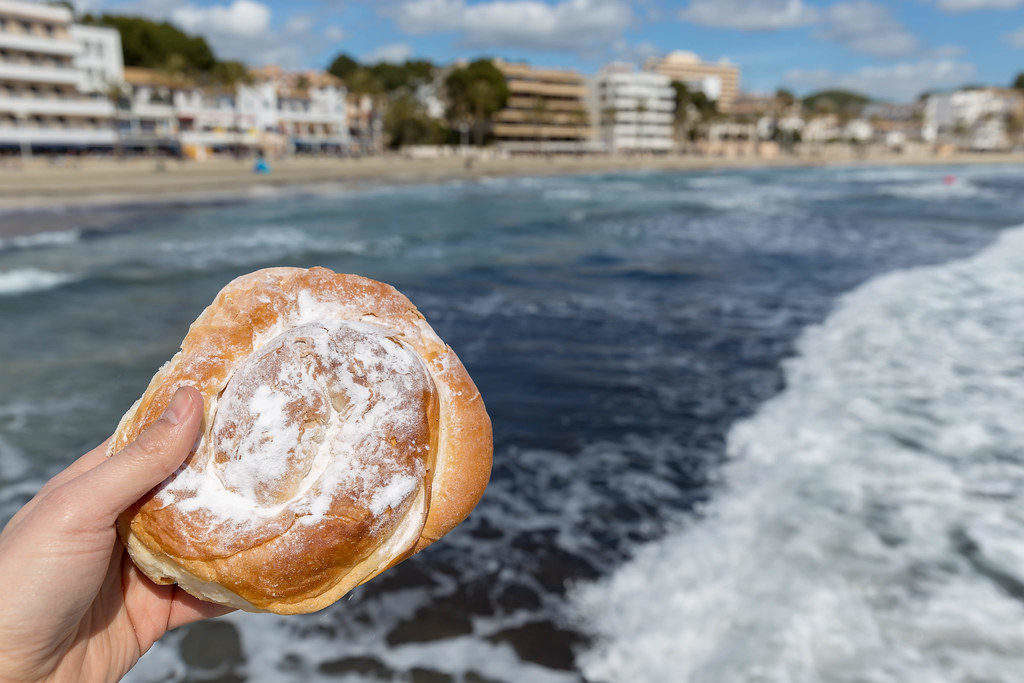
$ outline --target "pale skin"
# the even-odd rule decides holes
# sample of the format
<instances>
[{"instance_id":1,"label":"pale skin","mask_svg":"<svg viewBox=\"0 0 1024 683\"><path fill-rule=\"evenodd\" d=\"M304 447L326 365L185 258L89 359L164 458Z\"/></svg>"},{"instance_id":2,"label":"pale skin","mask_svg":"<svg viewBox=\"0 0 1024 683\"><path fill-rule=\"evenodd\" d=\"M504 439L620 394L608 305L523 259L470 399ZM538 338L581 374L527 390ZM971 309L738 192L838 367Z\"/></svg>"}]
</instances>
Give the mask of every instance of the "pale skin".
<instances>
[{"instance_id":1,"label":"pale skin","mask_svg":"<svg viewBox=\"0 0 1024 683\"><path fill-rule=\"evenodd\" d=\"M99 681L120 679L165 632L192 622L224 614L228 609L198 600L174 586L155 585L134 566L116 535L116 517L176 470L194 447L202 420L202 397L193 389L179 389L164 414L127 447L108 458L105 443L87 453L46 483L36 496L16 513L0 534L0 681Z\"/></svg>"}]
</instances>

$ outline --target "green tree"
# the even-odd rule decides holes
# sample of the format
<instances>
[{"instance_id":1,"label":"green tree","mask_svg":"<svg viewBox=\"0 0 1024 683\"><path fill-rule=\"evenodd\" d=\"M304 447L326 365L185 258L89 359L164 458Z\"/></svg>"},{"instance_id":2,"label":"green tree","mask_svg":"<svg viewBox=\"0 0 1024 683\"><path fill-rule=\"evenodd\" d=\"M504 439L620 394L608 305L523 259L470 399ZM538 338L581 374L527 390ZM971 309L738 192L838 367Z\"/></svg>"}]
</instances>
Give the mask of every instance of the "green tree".
<instances>
[{"instance_id":1,"label":"green tree","mask_svg":"<svg viewBox=\"0 0 1024 683\"><path fill-rule=\"evenodd\" d=\"M370 71L381 84L382 88L385 92L392 93L402 89L410 90L433 80L435 69L434 65L428 61L421 60L407 61L402 64L395 64L387 62L380 62L369 67Z\"/></svg>"},{"instance_id":2,"label":"green tree","mask_svg":"<svg viewBox=\"0 0 1024 683\"><path fill-rule=\"evenodd\" d=\"M110 27L118 30L121 38L125 66L192 72L210 72L218 61L204 38L187 34L168 22L156 22L143 17L107 14L97 15L86 14L82 19L82 23Z\"/></svg>"},{"instance_id":3,"label":"green tree","mask_svg":"<svg viewBox=\"0 0 1024 683\"><path fill-rule=\"evenodd\" d=\"M833 89L814 93L801 100L804 106L809 112L824 114L836 114L843 118L853 118L859 115L865 105L871 102L870 98L860 93L844 90Z\"/></svg>"},{"instance_id":4,"label":"green tree","mask_svg":"<svg viewBox=\"0 0 1024 683\"><path fill-rule=\"evenodd\" d=\"M449 104L448 118L456 128L466 126L473 131L477 143L482 145L493 115L505 106L509 97L509 90L503 74L489 59L480 59L469 64L452 70L445 80L445 89Z\"/></svg>"},{"instance_id":5,"label":"green tree","mask_svg":"<svg viewBox=\"0 0 1024 683\"><path fill-rule=\"evenodd\" d=\"M234 85L239 83L248 84L253 83L253 78L247 66L243 62L231 60L219 62L214 65L210 72L210 77L213 82L224 85Z\"/></svg>"},{"instance_id":6,"label":"green tree","mask_svg":"<svg viewBox=\"0 0 1024 683\"><path fill-rule=\"evenodd\" d=\"M328 72L338 78L344 81L349 75L360 67L359 63L349 55L344 53L339 53L328 67Z\"/></svg>"},{"instance_id":7,"label":"green tree","mask_svg":"<svg viewBox=\"0 0 1024 683\"><path fill-rule=\"evenodd\" d=\"M375 74L370 70L364 67L359 66L342 79L349 91L355 94L362 95L381 95L384 91L383 86Z\"/></svg>"},{"instance_id":8,"label":"green tree","mask_svg":"<svg viewBox=\"0 0 1024 683\"><path fill-rule=\"evenodd\" d=\"M421 102L412 93L403 93L389 100L384 117L384 131L390 147L396 149L403 146L414 144L439 144L447 138L447 132L442 124L428 115Z\"/></svg>"},{"instance_id":9,"label":"green tree","mask_svg":"<svg viewBox=\"0 0 1024 683\"><path fill-rule=\"evenodd\" d=\"M702 124L715 118L719 115L716 102L712 100L701 90L691 91L685 83L678 81L671 82L674 92L675 107L674 114L674 128L677 141L695 139L698 127Z\"/></svg>"},{"instance_id":10,"label":"green tree","mask_svg":"<svg viewBox=\"0 0 1024 683\"><path fill-rule=\"evenodd\" d=\"M790 90L782 88L776 89L775 99L781 106L787 108L792 106L797 101L794 95Z\"/></svg>"},{"instance_id":11,"label":"green tree","mask_svg":"<svg viewBox=\"0 0 1024 683\"><path fill-rule=\"evenodd\" d=\"M1024 71L1017 74L1012 83L1012 87L1020 90L1024 90Z\"/></svg>"},{"instance_id":12,"label":"green tree","mask_svg":"<svg viewBox=\"0 0 1024 683\"><path fill-rule=\"evenodd\" d=\"M677 118L681 115L685 117L690 108L696 111L698 117L701 121L712 118L718 115L717 103L709 98L702 90L691 91L685 83L678 81L672 81L675 97L675 109Z\"/></svg>"}]
</instances>

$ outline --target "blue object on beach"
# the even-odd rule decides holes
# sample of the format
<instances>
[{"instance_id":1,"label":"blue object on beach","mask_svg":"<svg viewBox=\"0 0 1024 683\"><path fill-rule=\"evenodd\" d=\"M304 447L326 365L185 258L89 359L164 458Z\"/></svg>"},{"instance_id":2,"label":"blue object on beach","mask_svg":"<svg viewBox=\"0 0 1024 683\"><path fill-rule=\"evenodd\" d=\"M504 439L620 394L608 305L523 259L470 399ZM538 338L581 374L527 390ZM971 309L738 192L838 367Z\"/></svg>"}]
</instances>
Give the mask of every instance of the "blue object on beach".
<instances>
[{"instance_id":1,"label":"blue object on beach","mask_svg":"<svg viewBox=\"0 0 1024 683\"><path fill-rule=\"evenodd\" d=\"M263 157L259 157L256 161L253 169L254 173L259 174L269 174L271 170L265 159Z\"/></svg>"}]
</instances>

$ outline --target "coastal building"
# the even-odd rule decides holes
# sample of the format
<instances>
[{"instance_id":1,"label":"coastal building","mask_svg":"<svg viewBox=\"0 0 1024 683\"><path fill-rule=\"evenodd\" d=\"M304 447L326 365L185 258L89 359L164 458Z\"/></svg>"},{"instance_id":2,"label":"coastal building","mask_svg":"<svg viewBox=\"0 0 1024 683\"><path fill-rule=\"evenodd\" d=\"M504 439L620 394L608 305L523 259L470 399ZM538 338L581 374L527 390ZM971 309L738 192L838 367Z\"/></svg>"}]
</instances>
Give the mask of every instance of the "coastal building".
<instances>
[{"instance_id":1,"label":"coastal building","mask_svg":"<svg viewBox=\"0 0 1024 683\"><path fill-rule=\"evenodd\" d=\"M849 141L859 143L865 143L871 140L874 134L874 128L870 122L862 118L857 118L847 122L843 129L843 137Z\"/></svg>"},{"instance_id":2,"label":"coastal building","mask_svg":"<svg viewBox=\"0 0 1024 683\"><path fill-rule=\"evenodd\" d=\"M148 69L130 68L125 70L126 93L119 107L118 120L121 145L128 150L163 150L198 157L221 152L239 153L260 150L273 154L315 152L319 153L347 151L351 142L348 117L347 91L334 77L318 72L288 72L276 67L253 70L251 80L230 85L200 84L185 78Z\"/></svg>"},{"instance_id":3,"label":"coastal building","mask_svg":"<svg viewBox=\"0 0 1024 683\"><path fill-rule=\"evenodd\" d=\"M64 6L12 0L0 0L0 149L22 153L49 152L103 151L113 149L116 138L114 127L114 105L104 93L106 78L116 83L119 66L112 61L121 59L119 36L110 29L73 26L71 10ZM98 45L102 45L100 54L91 52ZM86 43L91 51L85 55Z\"/></svg>"},{"instance_id":4,"label":"coastal building","mask_svg":"<svg viewBox=\"0 0 1024 683\"><path fill-rule=\"evenodd\" d=\"M178 121L174 104L174 92L189 86L182 77L139 67L129 67L124 69L123 85L117 99L116 124L119 148L125 151L160 151L177 155L182 151L178 137Z\"/></svg>"},{"instance_id":5,"label":"coastal building","mask_svg":"<svg viewBox=\"0 0 1024 683\"><path fill-rule=\"evenodd\" d=\"M817 115L806 122L801 132L802 140L808 142L831 142L840 140L843 136L843 128L841 127L839 117L834 114Z\"/></svg>"},{"instance_id":6,"label":"coastal building","mask_svg":"<svg viewBox=\"0 0 1024 683\"><path fill-rule=\"evenodd\" d=\"M495 60L495 64L505 77L510 93L506 107L496 114L491 132L495 140L506 149L512 149L575 152L591 148L593 132L588 118L587 105L587 89L584 77L575 71L533 68L526 64Z\"/></svg>"},{"instance_id":7,"label":"coastal building","mask_svg":"<svg viewBox=\"0 0 1024 683\"><path fill-rule=\"evenodd\" d=\"M702 91L710 99L716 101L720 112L730 113L739 93L740 72L737 66L724 62L713 63L703 62L696 54L686 51L674 51L661 58L650 58L645 64L645 69L668 76L671 81L679 81L687 85L692 90Z\"/></svg>"},{"instance_id":8,"label":"coastal building","mask_svg":"<svg viewBox=\"0 0 1024 683\"><path fill-rule=\"evenodd\" d=\"M339 79L327 73L313 70L292 72L276 67L265 67L252 72L258 84L240 92L245 110L245 100L252 99L255 103L249 107L255 114L254 127L265 132L275 131L286 137L293 152L301 153L341 152L348 149L351 143L348 115L348 92Z\"/></svg>"},{"instance_id":9,"label":"coastal building","mask_svg":"<svg viewBox=\"0 0 1024 683\"><path fill-rule=\"evenodd\" d=\"M1018 90L1001 88L972 88L930 95L925 102L923 136L926 141L952 143L962 147L980 150L990 150L1007 148L1021 142L1020 130L1024 119L1024 96Z\"/></svg>"},{"instance_id":10,"label":"coastal building","mask_svg":"<svg viewBox=\"0 0 1024 683\"><path fill-rule=\"evenodd\" d=\"M383 117L384 105L380 98L365 94L359 94L349 93L347 100L347 105L349 136L352 151L361 154L380 154L383 150Z\"/></svg>"},{"instance_id":11,"label":"coastal building","mask_svg":"<svg viewBox=\"0 0 1024 683\"><path fill-rule=\"evenodd\" d=\"M614 153L628 151L669 151L673 146L674 92L667 75L636 71L631 65L613 64L606 67L591 81L589 93L591 120L596 123L597 139L605 150Z\"/></svg>"},{"instance_id":12,"label":"coastal building","mask_svg":"<svg viewBox=\"0 0 1024 683\"><path fill-rule=\"evenodd\" d=\"M870 121L874 131L874 137L885 144L888 148L903 149L907 144L921 140L924 105L923 101L905 104L883 103L868 103L861 112L861 117Z\"/></svg>"},{"instance_id":13,"label":"coastal building","mask_svg":"<svg viewBox=\"0 0 1024 683\"><path fill-rule=\"evenodd\" d=\"M70 27L71 34L78 45L78 51L73 60L74 67L81 73L80 89L84 92L106 94L124 82L124 71L123 54L120 33L114 28L75 24Z\"/></svg>"}]
</instances>

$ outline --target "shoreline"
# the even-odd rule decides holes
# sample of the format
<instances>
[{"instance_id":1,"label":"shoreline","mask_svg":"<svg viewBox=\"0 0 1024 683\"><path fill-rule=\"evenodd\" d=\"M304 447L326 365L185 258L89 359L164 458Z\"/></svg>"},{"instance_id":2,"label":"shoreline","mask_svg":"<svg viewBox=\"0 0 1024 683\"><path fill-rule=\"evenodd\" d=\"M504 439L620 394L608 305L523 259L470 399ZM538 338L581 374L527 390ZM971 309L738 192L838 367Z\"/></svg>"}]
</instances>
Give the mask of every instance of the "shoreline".
<instances>
[{"instance_id":1,"label":"shoreline","mask_svg":"<svg viewBox=\"0 0 1024 683\"><path fill-rule=\"evenodd\" d=\"M351 159L325 158L294 158L271 161L272 174L262 177L252 174L250 159L218 159L201 162L148 159L97 159L65 160L60 166L39 158L0 168L0 238L62 229L51 221L30 221L31 217L103 210L142 210L156 206L206 205L272 197L279 192L330 185L359 189L393 185L431 184L509 177L580 175L610 173L725 170L734 169L881 166L932 166L988 164L1024 164L1024 153L965 153L939 157L932 155L875 155L856 158L812 158L784 156L769 160L755 157L716 158L673 155L653 157L550 157L474 158L469 166L466 157L456 156L419 160L397 155Z\"/></svg>"}]
</instances>

